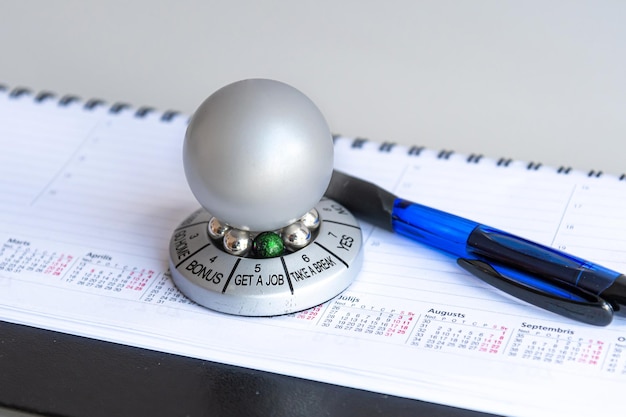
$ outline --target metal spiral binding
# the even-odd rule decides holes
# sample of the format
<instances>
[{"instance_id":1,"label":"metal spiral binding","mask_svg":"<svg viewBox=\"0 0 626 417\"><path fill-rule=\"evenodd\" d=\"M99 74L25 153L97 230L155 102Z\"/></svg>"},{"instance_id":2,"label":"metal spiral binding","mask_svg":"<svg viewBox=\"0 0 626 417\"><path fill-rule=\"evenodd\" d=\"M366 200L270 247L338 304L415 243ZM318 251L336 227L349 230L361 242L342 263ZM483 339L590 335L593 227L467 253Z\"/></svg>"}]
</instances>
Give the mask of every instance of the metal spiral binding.
<instances>
[{"instance_id":1,"label":"metal spiral binding","mask_svg":"<svg viewBox=\"0 0 626 417\"><path fill-rule=\"evenodd\" d=\"M538 169L542 167L542 163L539 162L537 163L531 161L527 164L526 169L530 171L535 171L540 170Z\"/></svg>"},{"instance_id":2,"label":"metal spiral binding","mask_svg":"<svg viewBox=\"0 0 626 417\"><path fill-rule=\"evenodd\" d=\"M498 166L507 167L511 164L513 160L510 158L505 158L503 157L499 159L496 164Z\"/></svg>"},{"instance_id":3,"label":"metal spiral binding","mask_svg":"<svg viewBox=\"0 0 626 417\"><path fill-rule=\"evenodd\" d=\"M467 164L478 164L484 161L484 157L482 154L471 153L465 160ZM396 143L392 142L382 142L376 150L387 153L394 151L396 147ZM420 156L427 147L413 145L408 148L406 154L410 156ZM369 140L365 138L359 137L352 140L351 148L356 149L362 149ZM436 154L436 158L442 160L449 160L455 152L451 150L442 149ZM503 157L494 162L496 166L507 168L513 163L513 159ZM534 162L530 161L525 167L528 171L537 171L546 167L540 162ZM560 166L556 171L557 174L567 175L576 171L570 166ZM586 176L590 178L598 178L603 175L603 171L590 170ZM626 182L626 172L617 177L618 180ZM333 143L344 136L338 134L333 134Z\"/></svg>"},{"instance_id":4,"label":"metal spiral binding","mask_svg":"<svg viewBox=\"0 0 626 417\"><path fill-rule=\"evenodd\" d=\"M367 141L367 139L363 138L355 138L352 144L352 148L361 149L363 146Z\"/></svg>"},{"instance_id":5,"label":"metal spiral binding","mask_svg":"<svg viewBox=\"0 0 626 417\"><path fill-rule=\"evenodd\" d=\"M84 101L76 95L65 95L59 98L51 91L44 90L34 94L31 89L24 87L15 87L11 89L4 84L0 84L0 93L9 91L8 96L12 99L17 99L27 96L32 96L35 102L40 103L55 99L61 108L80 103L85 111L93 111L98 108L108 106L109 114L118 114L123 111L134 109L130 104L118 102L108 105L106 101L96 98L88 99ZM134 110L134 116L138 118L144 118L151 114L157 112L153 107L143 106ZM180 112L173 110L167 110L161 113L160 120L167 123L173 121L176 117L180 116ZM411 146L406 153L411 156L420 156L426 148L422 146ZM377 149L381 152L392 152L396 145L392 142L383 142ZM466 163L479 164L483 158L483 154L471 154L466 159ZM354 138L351 147L360 150L369 139L363 138ZM453 155L455 151L442 149L437 155L437 159L447 160ZM502 157L495 162L498 167L508 167L514 160ZM530 171L537 171L544 166L540 163L529 162L525 168ZM574 171L571 167L560 166L555 173L567 175ZM591 170L586 174L590 178L600 178L603 174L602 170ZM333 143L343 136L339 134L333 134ZM619 181L626 181L626 172L618 177Z\"/></svg>"},{"instance_id":6,"label":"metal spiral binding","mask_svg":"<svg viewBox=\"0 0 626 417\"><path fill-rule=\"evenodd\" d=\"M395 143L389 142L385 142L380 145L379 150L381 152L391 152L393 148L395 145Z\"/></svg>"},{"instance_id":7,"label":"metal spiral binding","mask_svg":"<svg viewBox=\"0 0 626 417\"><path fill-rule=\"evenodd\" d=\"M419 156L421 153L425 148L426 147L420 146L411 146L407 153L409 155L415 156Z\"/></svg>"},{"instance_id":8,"label":"metal spiral binding","mask_svg":"<svg viewBox=\"0 0 626 417\"><path fill-rule=\"evenodd\" d=\"M29 95L37 103L43 103L52 100L56 100L58 107L67 107L81 103L84 110L89 111L93 111L101 107L108 107L108 112L115 115L127 110L133 110L136 118L145 118L150 114L157 113L153 107L144 106L134 109L130 104L118 102L108 105L103 99L93 98L84 100L75 95L66 95L59 97L55 93L45 90L35 93L31 89L24 87L15 87L11 89L4 84L0 84L0 92L4 92L8 91L8 97L12 99L20 99ZM162 112L159 119L163 122L171 122L181 113L173 110L169 110Z\"/></svg>"}]
</instances>

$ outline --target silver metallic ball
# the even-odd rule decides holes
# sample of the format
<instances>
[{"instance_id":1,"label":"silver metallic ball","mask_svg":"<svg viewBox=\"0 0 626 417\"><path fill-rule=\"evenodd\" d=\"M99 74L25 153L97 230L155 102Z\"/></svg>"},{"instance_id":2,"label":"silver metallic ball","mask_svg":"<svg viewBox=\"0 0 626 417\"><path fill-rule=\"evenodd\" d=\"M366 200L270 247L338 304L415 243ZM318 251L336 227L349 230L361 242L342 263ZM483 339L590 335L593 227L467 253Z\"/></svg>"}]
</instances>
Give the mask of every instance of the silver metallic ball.
<instances>
[{"instance_id":1,"label":"silver metallic ball","mask_svg":"<svg viewBox=\"0 0 626 417\"><path fill-rule=\"evenodd\" d=\"M295 222L283 228L282 233L283 242L286 248L292 251L295 251L304 247L308 245L311 240L311 233L309 229L300 222Z\"/></svg>"},{"instance_id":2,"label":"silver metallic ball","mask_svg":"<svg viewBox=\"0 0 626 417\"><path fill-rule=\"evenodd\" d=\"M229 230L228 226L221 223L216 217L212 217L208 224L208 232L211 238L216 239L222 238L227 230Z\"/></svg>"},{"instance_id":3,"label":"silver metallic ball","mask_svg":"<svg viewBox=\"0 0 626 417\"><path fill-rule=\"evenodd\" d=\"M226 252L236 256L244 256L248 253L251 248L252 244L252 240L249 233L247 231L236 229L230 229L225 232L223 239L223 246Z\"/></svg>"},{"instance_id":4,"label":"silver metallic ball","mask_svg":"<svg viewBox=\"0 0 626 417\"><path fill-rule=\"evenodd\" d=\"M331 132L322 114L312 101L298 90L284 83L263 79L251 79L233 83L218 90L203 102L192 117L186 133L183 152L185 172L190 188L201 205L223 222L238 229L257 231L276 230L296 221L320 201L329 183L333 167L333 144Z\"/></svg>"},{"instance_id":5,"label":"silver metallic ball","mask_svg":"<svg viewBox=\"0 0 626 417\"><path fill-rule=\"evenodd\" d=\"M319 226L320 223L319 214L315 208L313 208L303 216L302 216L300 220L303 225L305 226L310 230L316 230Z\"/></svg>"}]
</instances>

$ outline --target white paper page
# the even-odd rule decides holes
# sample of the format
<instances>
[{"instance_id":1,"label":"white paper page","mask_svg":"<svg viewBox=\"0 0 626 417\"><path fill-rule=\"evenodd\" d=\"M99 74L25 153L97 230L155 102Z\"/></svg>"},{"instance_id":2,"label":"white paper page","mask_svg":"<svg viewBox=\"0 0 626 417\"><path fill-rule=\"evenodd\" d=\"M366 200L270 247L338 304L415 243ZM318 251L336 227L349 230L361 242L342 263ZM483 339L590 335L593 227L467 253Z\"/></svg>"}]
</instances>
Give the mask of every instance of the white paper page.
<instances>
[{"instance_id":1,"label":"white paper page","mask_svg":"<svg viewBox=\"0 0 626 417\"><path fill-rule=\"evenodd\" d=\"M198 206L185 183L180 153L186 122L181 116L166 124L155 113L139 120L130 110L110 116L104 107L88 112L76 103L64 108L52 101L36 104L28 97L13 99L0 92L0 282L0 319L136 346L456 406L516 416L588 415L602 403L604 411L621 411L620 394L626 387L626 320L617 317L607 329L581 325L516 301L475 279L456 266L455 259L379 229L364 224L364 266L355 283L334 300L304 312L273 318L244 318L212 312L187 300L173 286L167 270L169 238L177 224ZM520 161L501 168L491 159L469 164L464 156L454 155L442 160L430 149L408 158L403 147L380 153L372 142L353 150L352 140L339 139L336 144L336 167L374 181L405 198L471 218L568 251L617 270L626 271L626 223L621 215L626 207L626 184L613 177L589 178L580 173L556 174L554 169L527 170ZM572 395L584 388L585 395Z\"/></svg>"}]
</instances>

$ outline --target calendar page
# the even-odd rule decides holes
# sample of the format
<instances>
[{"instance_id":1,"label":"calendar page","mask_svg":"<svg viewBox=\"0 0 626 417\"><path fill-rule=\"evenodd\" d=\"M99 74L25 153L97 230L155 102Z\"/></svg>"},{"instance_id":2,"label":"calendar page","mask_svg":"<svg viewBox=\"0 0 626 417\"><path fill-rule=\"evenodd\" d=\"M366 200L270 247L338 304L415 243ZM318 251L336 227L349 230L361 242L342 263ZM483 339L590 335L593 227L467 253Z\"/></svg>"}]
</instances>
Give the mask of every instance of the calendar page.
<instances>
[{"instance_id":1,"label":"calendar page","mask_svg":"<svg viewBox=\"0 0 626 417\"><path fill-rule=\"evenodd\" d=\"M197 305L176 290L168 268L168 243L175 226L198 207L185 181L180 153L187 120L180 116L163 121L159 114L138 115L129 109L113 114L105 108L86 108L81 102L60 106L57 101L36 101L27 96L14 97L0 92L0 314L2 320L131 345L395 395L512 416L587 416L598 411L621 411L620 394L626 390L626 321L620 315L606 328L579 324L516 300L483 283L457 266L454 258L362 222L365 262L355 282L340 295L311 309L283 316L254 318L221 314ZM494 226L594 261L616 270L626 271L626 182L612 176L594 176L523 163L365 142L351 138L335 139L335 167L382 185L399 196Z\"/></svg>"}]
</instances>

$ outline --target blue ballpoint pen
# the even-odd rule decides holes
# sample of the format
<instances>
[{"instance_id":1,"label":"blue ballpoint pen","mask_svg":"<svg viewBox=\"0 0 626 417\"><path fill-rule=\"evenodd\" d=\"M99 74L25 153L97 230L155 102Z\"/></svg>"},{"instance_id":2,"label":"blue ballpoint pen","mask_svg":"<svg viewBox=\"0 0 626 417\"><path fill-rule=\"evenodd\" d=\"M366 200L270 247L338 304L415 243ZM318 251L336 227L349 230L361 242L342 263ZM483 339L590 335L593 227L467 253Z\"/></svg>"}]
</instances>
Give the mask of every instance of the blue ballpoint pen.
<instances>
[{"instance_id":1,"label":"blue ballpoint pen","mask_svg":"<svg viewBox=\"0 0 626 417\"><path fill-rule=\"evenodd\" d=\"M518 298L542 308L585 323L602 326L608 325L612 320L614 312L624 313L626 309L626 275L611 270L549 247L541 245L485 225L448 213L402 199L373 184L335 170L325 196L337 201L364 220L455 256L459 265L487 283Z\"/></svg>"}]
</instances>

